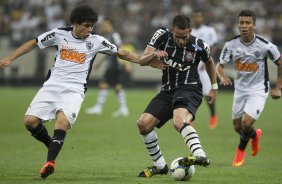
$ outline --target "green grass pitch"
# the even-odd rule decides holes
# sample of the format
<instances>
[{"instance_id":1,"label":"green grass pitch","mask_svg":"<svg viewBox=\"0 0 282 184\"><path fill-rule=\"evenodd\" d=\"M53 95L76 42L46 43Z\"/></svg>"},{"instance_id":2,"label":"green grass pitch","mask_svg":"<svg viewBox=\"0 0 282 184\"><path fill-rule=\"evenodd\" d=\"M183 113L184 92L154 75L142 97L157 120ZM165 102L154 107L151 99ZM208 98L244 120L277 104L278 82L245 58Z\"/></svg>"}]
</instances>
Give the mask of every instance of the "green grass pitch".
<instances>
[{"instance_id":1,"label":"green grass pitch","mask_svg":"<svg viewBox=\"0 0 282 184\"><path fill-rule=\"evenodd\" d=\"M98 117L85 114L85 109L93 104L96 100L97 90L93 88L89 89L77 120L73 128L68 133L64 146L57 159L55 173L44 180L39 177L39 172L46 158L47 152L45 147L31 137L24 127L22 121L25 111L39 88L16 88L0 87L0 112L1 116L0 131L0 184L28 184L32 183L65 184L87 184L94 183L117 184L161 184L180 183L175 181L168 175L149 178L138 178L137 174L146 167L152 165L136 125L136 121L152 97L156 94L155 90L136 89L127 91L127 98L130 109L130 116L126 118L114 118L110 115L118 107L112 91L107 100L103 115ZM205 102L203 102L197 114L197 118L194 125L199 135L202 144L211 161L211 165L207 168L197 167L194 177L188 182L198 184L206 183L215 184L262 184L266 183L277 184L282 184L282 103L281 99L277 101L268 98L264 111L259 120L255 123L255 127L260 127L263 131L260 153L255 157L250 156L249 148L243 168L232 168L231 163L240 137L233 131L231 116L232 92L220 92L217 101L217 111L219 118L219 126L214 130L209 130L208 125L209 114ZM160 146L168 164L177 157L190 154L181 137L174 129L170 120L161 130L157 130ZM54 121L45 124L51 135L53 134Z\"/></svg>"}]
</instances>

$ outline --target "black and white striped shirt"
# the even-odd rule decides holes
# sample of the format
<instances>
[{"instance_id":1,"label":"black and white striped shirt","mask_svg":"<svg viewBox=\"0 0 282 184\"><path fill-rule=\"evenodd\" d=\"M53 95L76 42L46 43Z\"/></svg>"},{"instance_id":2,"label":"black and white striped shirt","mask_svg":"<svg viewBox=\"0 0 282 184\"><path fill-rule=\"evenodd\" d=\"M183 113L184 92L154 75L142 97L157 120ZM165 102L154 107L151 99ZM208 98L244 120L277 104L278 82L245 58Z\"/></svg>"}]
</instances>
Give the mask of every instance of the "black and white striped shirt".
<instances>
[{"instance_id":1,"label":"black and white striped shirt","mask_svg":"<svg viewBox=\"0 0 282 184\"><path fill-rule=\"evenodd\" d=\"M208 44L202 40L194 36L190 35L189 40L184 48L179 48L173 41L173 36L171 32L167 29L161 28L156 31L151 39L148 45L158 50L163 50L167 52L169 56L165 60L165 62L170 65L167 69L163 70L162 81L162 86L161 91L169 91L183 85L196 84L200 83L199 75L197 68L200 61L207 62L210 57L210 48Z\"/></svg>"}]
</instances>

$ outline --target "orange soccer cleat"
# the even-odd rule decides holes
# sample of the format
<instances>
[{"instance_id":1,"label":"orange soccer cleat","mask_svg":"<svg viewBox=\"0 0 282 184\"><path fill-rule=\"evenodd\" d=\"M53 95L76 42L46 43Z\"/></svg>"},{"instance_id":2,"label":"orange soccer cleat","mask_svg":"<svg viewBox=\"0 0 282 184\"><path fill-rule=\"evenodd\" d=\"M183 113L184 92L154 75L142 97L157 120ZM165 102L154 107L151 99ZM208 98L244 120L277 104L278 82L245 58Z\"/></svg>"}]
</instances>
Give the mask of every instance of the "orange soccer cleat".
<instances>
[{"instance_id":1,"label":"orange soccer cleat","mask_svg":"<svg viewBox=\"0 0 282 184\"><path fill-rule=\"evenodd\" d=\"M245 150L241 150L238 148L237 148L235 156L233 161L232 166L237 167L239 167L243 165L244 164L245 156L245 152L246 152Z\"/></svg>"},{"instance_id":2,"label":"orange soccer cleat","mask_svg":"<svg viewBox=\"0 0 282 184\"><path fill-rule=\"evenodd\" d=\"M215 129L216 128L218 123L218 119L217 116L211 116L210 118L209 125L210 130L211 129Z\"/></svg>"},{"instance_id":3,"label":"orange soccer cleat","mask_svg":"<svg viewBox=\"0 0 282 184\"><path fill-rule=\"evenodd\" d=\"M252 156L256 156L259 150L259 142L262 134L262 130L261 129L257 129L255 130L256 132L256 138L252 139L251 140L251 154Z\"/></svg>"},{"instance_id":4,"label":"orange soccer cleat","mask_svg":"<svg viewBox=\"0 0 282 184\"><path fill-rule=\"evenodd\" d=\"M40 172L41 177L45 179L47 177L53 173L55 169L55 162L53 161L49 161L45 162Z\"/></svg>"}]
</instances>

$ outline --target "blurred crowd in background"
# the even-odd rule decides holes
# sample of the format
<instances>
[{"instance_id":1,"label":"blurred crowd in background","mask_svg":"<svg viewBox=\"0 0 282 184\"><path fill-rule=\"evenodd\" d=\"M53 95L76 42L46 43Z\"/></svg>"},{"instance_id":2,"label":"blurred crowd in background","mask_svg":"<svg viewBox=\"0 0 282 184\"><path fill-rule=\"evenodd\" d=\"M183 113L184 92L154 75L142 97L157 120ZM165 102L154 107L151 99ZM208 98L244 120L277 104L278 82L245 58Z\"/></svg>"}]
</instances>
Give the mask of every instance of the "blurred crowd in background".
<instances>
[{"instance_id":1,"label":"blurred crowd in background","mask_svg":"<svg viewBox=\"0 0 282 184\"><path fill-rule=\"evenodd\" d=\"M0 38L9 38L8 44L11 48L15 48L28 39L34 38L41 33L56 27L71 26L68 19L72 9L79 4L89 4L93 6L99 15L100 21L104 17L110 18L114 25L115 30L120 33L124 42L132 44L140 51L144 50L150 38L156 29L160 27L170 27L172 18L177 14L184 14L190 16L194 9L199 9L204 10L207 24L214 27L218 34L219 41L216 47L219 53L223 43L238 34L237 25L237 16L240 10L247 8L254 9L257 15L256 32L270 41L282 48L282 4L281 0L243 0L239 1L227 0L137 0L1 0L0 5ZM94 30L98 32L95 26Z\"/></svg>"},{"instance_id":2,"label":"blurred crowd in background","mask_svg":"<svg viewBox=\"0 0 282 184\"><path fill-rule=\"evenodd\" d=\"M112 19L114 24L115 29L119 32L124 40L133 44L139 49L144 49L147 43L149 38L158 27L170 27L171 19L177 14L182 14L191 15L193 9L203 9L206 13L206 22L217 30L220 42L223 42L237 34L236 21L237 15L240 10L244 8L252 8L257 14L257 32L264 36L277 45L282 46L282 2L279 0L243 0L239 1L227 0L159 0L157 1L145 0L56 0L1 0L0 7L0 35L10 38L12 46L16 46L26 40L32 38L42 32L58 27L69 25L68 17L72 9L78 4L87 3L93 6L101 17L108 17Z\"/></svg>"}]
</instances>

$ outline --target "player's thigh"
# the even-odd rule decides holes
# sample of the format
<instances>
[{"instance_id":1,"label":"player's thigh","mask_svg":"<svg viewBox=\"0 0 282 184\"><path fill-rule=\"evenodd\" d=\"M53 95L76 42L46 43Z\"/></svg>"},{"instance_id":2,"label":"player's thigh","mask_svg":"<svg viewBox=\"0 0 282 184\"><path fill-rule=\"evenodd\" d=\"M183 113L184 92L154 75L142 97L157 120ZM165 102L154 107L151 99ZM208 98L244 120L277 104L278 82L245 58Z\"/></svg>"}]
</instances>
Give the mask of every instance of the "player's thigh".
<instances>
[{"instance_id":1,"label":"player's thigh","mask_svg":"<svg viewBox=\"0 0 282 184\"><path fill-rule=\"evenodd\" d=\"M25 116L34 116L44 121L55 119L56 107L56 102L58 99L58 92L60 89L59 87L55 86L43 86L38 92L30 104L25 114Z\"/></svg>"},{"instance_id":2,"label":"player's thigh","mask_svg":"<svg viewBox=\"0 0 282 184\"><path fill-rule=\"evenodd\" d=\"M268 93L266 93L263 91L259 92L249 93L246 103L245 107L244 108L244 112L249 115L249 116L255 120L257 120L261 114L264 108L266 100L267 100Z\"/></svg>"},{"instance_id":3,"label":"player's thigh","mask_svg":"<svg viewBox=\"0 0 282 184\"><path fill-rule=\"evenodd\" d=\"M182 108L184 108L188 110L188 111L193 117L191 121L192 121L195 119L198 108L202 102L203 95L202 94L202 89L200 84L196 84L194 85L190 85L184 86L178 89L175 93L173 97L173 109Z\"/></svg>"},{"instance_id":4,"label":"player's thigh","mask_svg":"<svg viewBox=\"0 0 282 184\"><path fill-rule=\"evenodd\" d=\"M58 106L57 111L63 111L71 126L75 123L81 107L81 105L85 97L85 95L74 91L69 90L65 90L63 95L61 95L61 97L57 105Z\"/></svg>"},{"instance_id":5,"label":"player's thigh","mask_svg":"<svg viewBox=\"0 0 282 184\"><path fill-rule=\"evenodd\" d=\"M163 126L168 120L172 118L173 114L172 103L172 94L168 92L161 92L155 96L148 105L145 110L144 113L146 113L150 114L160 121L158 122L159 123L155 126L159 128Z\"/></svg>"},{"instance_id":6,"label":"player's thigh","mask_svg":"<svg viewBox=\"0 0 282 184\"><path fill-rule=\"evenodd\" d=\"M233 98L232 113L232 119L239 119L243 116L244 112L244 109L247 98L247 95L246 94L235 90Z\"/></svg>"}]
</instances>

